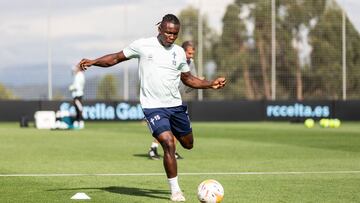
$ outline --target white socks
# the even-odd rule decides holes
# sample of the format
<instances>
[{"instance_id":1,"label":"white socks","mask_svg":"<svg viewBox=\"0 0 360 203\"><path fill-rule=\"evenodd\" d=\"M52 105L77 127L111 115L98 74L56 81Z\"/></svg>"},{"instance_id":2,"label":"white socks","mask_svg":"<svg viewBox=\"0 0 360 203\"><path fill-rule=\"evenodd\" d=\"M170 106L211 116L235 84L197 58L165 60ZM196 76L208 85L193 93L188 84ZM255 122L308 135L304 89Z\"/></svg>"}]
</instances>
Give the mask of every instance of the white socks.
<instances>
[{"instance_id":1,"label":"white socks","mask_svg":"<svg viewBox=\"0 0 360 203\"><path fill-rule=\"evenodd\" d=\"M152 142L151 147L152 148L157 148L159 144L156 142Z\"/></svg>"},{"instance_id":2,"label":"white socks","mask_svg":"<svg viewBox=\"0 0 360 203\"><path fill-rule=\"evenodd\" d=\"M177 192L181 192L181 190L178 183L178 176L177 176L173 178L168 178L169 185L171 190L171 194L175 194Z\"/></svg>"}]
</instances>

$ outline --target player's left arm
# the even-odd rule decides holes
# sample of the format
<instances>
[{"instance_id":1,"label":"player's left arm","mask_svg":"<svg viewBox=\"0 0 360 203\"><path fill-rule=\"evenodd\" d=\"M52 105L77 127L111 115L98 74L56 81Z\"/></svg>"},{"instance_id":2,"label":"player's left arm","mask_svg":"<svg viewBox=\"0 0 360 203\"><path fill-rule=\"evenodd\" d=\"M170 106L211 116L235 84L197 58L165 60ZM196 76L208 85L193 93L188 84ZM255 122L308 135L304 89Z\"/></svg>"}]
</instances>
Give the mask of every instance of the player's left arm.
<instances>
[{"instance_id":1,"label":"player's left arm","mask_svg":"<svg viewBox=\"0 0 360 203\"><path fill-rule=\"evenodd\" d=\"M210 88L215 89L219 89L223 88L226 84L226 79L223 77L216 78L215 80L210 81L203 79L201 79L192 75L190 71L186 72L182 72L181 75L181 79L184 84L190 87L197 89L206 89Z\"/></svg>"}]
</instances>

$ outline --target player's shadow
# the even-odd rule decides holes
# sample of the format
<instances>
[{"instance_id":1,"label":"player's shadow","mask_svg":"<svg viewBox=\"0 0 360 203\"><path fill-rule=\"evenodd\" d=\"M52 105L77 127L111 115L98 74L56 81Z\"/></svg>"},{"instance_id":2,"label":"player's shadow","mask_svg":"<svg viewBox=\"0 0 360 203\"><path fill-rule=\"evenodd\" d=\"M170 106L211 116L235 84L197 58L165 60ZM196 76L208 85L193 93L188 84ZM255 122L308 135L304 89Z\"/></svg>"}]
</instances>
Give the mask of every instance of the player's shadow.
<instances>
[{"instance_id":1,"label":"player's shadow","mask_svg":"<svg viewBox=\"0 0 360 203\"><path fill-rule=\"evenodd\" d=\"M116 186L110 186L108 187L95 187L75 188L59 189L47 190L48 191L70 190L101 190L106 191L111 193L122 194L120 195L138 196L147 197L161 199L168 199L169 192L166 190L149 189L139 188L130 187Z\"/></svg>"},{"instance_id":2,"label":"player's shadow","mask_svg":"<svg viewBox=\"0 0 360 203\"><path fill-rule=\"evenodd\" d=\"M134 154L132 155L136 157L149 158L149 155L147 154Z\"/></svg>"},{"instance_id":3,"label":"player's shadow","mask_svg":"<svg viewBox=\"0 0 360 203\"><path fill-rule=\"evenodd\" d=\"M150 159L148 154L133 154L133 156L138 157L149 159ZM161 154L160 157L162 157Z\"/></svg>"},{"instance_id":4,"label":"player's shadow","mask_svg":"<svg viewBox=\"0 0 360 203\"><path fill-rule=\"evenodd\" d=\"M168 199L168 197L164 197L165 194L166 196L170 193L166 190L149 189L139 188L125 187L113 186L109 186L111 187L99 188L108 192L126 195L139 196L144 196L153 198L164 199Z\"/></svg>"}]
</instances>

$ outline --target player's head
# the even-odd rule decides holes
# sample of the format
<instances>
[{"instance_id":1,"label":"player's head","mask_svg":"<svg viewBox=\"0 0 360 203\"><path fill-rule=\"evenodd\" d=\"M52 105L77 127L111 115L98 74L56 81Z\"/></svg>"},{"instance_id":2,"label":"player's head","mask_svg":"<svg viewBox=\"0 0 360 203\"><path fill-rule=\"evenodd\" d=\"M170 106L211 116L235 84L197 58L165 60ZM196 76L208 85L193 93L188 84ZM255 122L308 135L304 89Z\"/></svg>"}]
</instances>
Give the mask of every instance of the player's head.
<instances>
[{"instance_id":1,"label":"player's head","mask_svg":"<svg viewBox=\"0 0 360 203\"><path fill-rule=\"evenodd\" d=\"M158 38L161 44L166 47L170 47L175 41L177 38L180 28L180 22L178 18L175 15L171 14L166 14L162 19L162 21L158 23L158 32L159 30Z\"/></svg>"},{"instance_id":2,"label":"player's head","mask_svg":"<svg viewBox=\"0 0 360 203\"><path fill-rule=\"evenodd\" d=\"M192 42L190 41L185 41L184 43L183 41L182 48L184 49L186 56L187 60L189 60L193 58L195 53L195 48Z\"/></svg>"}]
</instances>

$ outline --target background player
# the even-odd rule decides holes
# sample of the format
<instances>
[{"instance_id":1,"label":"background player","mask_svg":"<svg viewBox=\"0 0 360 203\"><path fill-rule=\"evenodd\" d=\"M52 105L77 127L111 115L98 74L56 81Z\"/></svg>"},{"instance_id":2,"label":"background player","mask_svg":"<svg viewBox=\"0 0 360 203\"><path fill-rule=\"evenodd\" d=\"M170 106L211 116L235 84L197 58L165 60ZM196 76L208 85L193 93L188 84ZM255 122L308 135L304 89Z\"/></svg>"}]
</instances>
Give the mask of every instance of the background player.
<instances>
[{"instance_id":1,"label":"background player","mask_svg":"<svg viewBox=\"0 0 360 203\"><path fill-rule=\"evenodd\" d=\"M76 110L76 114L75 119L73 123L74 128L79 129L83 129L84 127L84 122L82 114L83 107L82 103L82 99L84 92L85 81L85 77L84 73L78 65L73 68L73 82L69 87L69 91L70 89L73 99L73 106L74 104Z\"/></svg>"}]
</instances>

